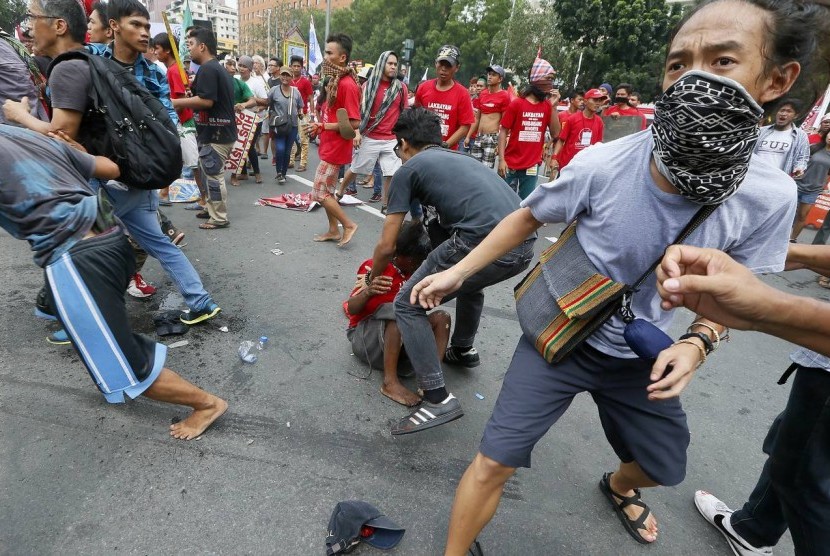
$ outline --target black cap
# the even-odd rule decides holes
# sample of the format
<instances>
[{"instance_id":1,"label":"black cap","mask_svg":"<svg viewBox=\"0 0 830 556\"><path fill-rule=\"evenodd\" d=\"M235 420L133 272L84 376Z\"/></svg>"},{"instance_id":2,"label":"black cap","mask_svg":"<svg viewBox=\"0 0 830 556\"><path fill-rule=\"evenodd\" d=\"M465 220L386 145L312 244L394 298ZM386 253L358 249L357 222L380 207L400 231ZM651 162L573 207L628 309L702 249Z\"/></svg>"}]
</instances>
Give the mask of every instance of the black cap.
<instances>
[{"instance_id":1,"label":"black cap","mask_svg":"<svg viewBox=\"0 0 830 556\"><path fill-rule=\"evenodd\" d=\"M396 524L376 508L367 502L354 500L339 502L335 507L328 524L328 534L326 542L328 556L346 552L360 542L365 542L376 548L383 549L390 549L395 547L400 541L406 531Z\"/></svg>"},{"instance_id":2,"label":"black cap","mask_svg":"<svg viewBox=\"0 0 830 556\"><path fill-rule=\"evenodd\" d=\"M449 45L443 45L438 51L436 58L436 62L443 61L447 61L456 67L459 63L460 51L457 46Z\"/></svg>"}]
</instances>

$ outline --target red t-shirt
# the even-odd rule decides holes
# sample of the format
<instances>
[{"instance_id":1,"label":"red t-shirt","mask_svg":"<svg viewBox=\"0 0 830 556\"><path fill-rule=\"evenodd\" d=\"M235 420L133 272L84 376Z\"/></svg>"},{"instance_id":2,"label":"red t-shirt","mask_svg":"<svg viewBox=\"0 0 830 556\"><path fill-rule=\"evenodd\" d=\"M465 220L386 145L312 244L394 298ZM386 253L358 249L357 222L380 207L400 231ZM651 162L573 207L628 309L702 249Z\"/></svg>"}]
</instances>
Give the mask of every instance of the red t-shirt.
<instances>
[{"instance_id":1,"label":"red t-shirt","mask_svg":"<svg viewBox=\"0 0 830 556\"><path fill-rule=\"evenodd\" d=\"M297 88L302 96L303 104L303 114L308 114L309 98L313 93L313 88L309 79L301 75L299 78L292 79L291 85Z\"/></svg>"},{"instance_id":2,"label":"red t-shirt","mask_svg":"<svg viewBox=\"0 0 830 556\"><path fill-rule=\"evenodd\" d=\"M339 108L346 108L349 120L360 120L360 90L355 80L348 76L341 78L338 84L338 89L336 101L333 105L327 101L321 112L322 124L337 122L336 112ZM318 154L320 159L330 164L347 164L352 161L353 145L352 140L343 139L337 130L325 130L320 133L319 140Z\"/></svg>"},{"instance_id":3,"label":"red t-shirt","mask_svg":"<svg viewBox=\"0 0 830 556\"><path fill-rule=\"evenodd\" d=\"M578 112L573 114L563 123L559 138L565 142L557 158L560 168L564 168L573 158L580 151L589 146L602 141L604 126L602 119L596 114L591 118L586 118L582 112Z\"/></svg>"},{"instance_id":4,"label":"red t-shirt","mask_svg":"<svg viewBox=\"0 0 830 556\"><path fill-rule=\"evenodd\" d=\"M167 67L167 79L170 91L170 95L171 99L183 98L186 97L186 89L181 77L178 67L175 63ZM180 123L184 123L192 119L194 115L193 110L189 108L184 108L176 110Z\"/></svg>"},{"instance_id":5,"label":"red t-shirt","mask_svg":"<svg viewBox=\"0 0 830 556\"><path fill-rule=\"evenodd\" d=\"M394 140L396 137L392 130L398 119L401 113L402 102L406 108L408 96L408 90L405 84L401 83L402 87L400 95L395 99L387 110L382 121L373 129L366 136L372 139L383 140ZM379 110L391 82L385 81L381 81L371 109L371 114L376 114ZM373 115L369 120L370 126L374 121Z\"/></svg>"},{"instance_id":6,"label":"red t-shirt","mask_svg":"<svg viewBox=\"0 0 830 556\"><path fill-rule=\"evenodd\" d=\"M343 309L349 319L349 328L355 328L361 321L370 316L383 304L393 302L397 294L400 290L403 284L409 277L402 274L390 262L382 274L382 275L392 277L392 282L391 289L387 293L370 297L361 312L355 315L348 314L348 300L343 303ZM369 258L358 267L357 275L362 275L371 271L373 259ZM352 291L349 297L353 297L364 288L362 284L355 287Z\"/></svg>"},{"instance_id":7,"label":"red t-shirt","mask_svg":"<svg viewBox=\"0 0 830 556\"><path fill-rule=\"evenodd\" d=\"M535 166L541 162L546 130L549 126L550 122L552 107L548 102L544 101L533 103L524 98L516 98L508 106L501 120L501 126L507 129L510 133L505 150L504 159L509 169L516 170L524 170Z\"/></svg>"},{"instance_id":8,"label":"red t-shirt","mask_svg":"<svg viewBox=\"0 0 830 556\"><path fill-rule=\"evenodd\" d=\"M647 126L647 120L643 114L635 107L627 106L620 108L616 105L612 105L612 106L604 110L602 114L604 116L610 116L616 114L620 116L639 116L642 121L641 129L644 130Z\"/></svg>"},{"instance_id":9,"label":"red t-shirt","mask_svg":"<svg viewBox=\"0 0 830 556\"><path fill-rule=\"evenodd\" d=\"M468 90L456 81L448 91L438 91L437 86L437 78L421 84L418 88L415 97L415 106L421 106L438 114L441 119L441 126L442 140L446 141L450 137L463 125L472 125L475 120L472 103Z\"/></svg>"},{"instance_id":10,"label":"red t-shirt","mask_svg":"<svg viewBox=\"0 0 830 556\"><path fill-rule=\"evenodd\" d=\"M481 92L478 98L478 108L482 114L504 113L511 102L511 97L507 90L500 90L495 93L490 93L488 89Z\"/></svg>"}]
</instances>

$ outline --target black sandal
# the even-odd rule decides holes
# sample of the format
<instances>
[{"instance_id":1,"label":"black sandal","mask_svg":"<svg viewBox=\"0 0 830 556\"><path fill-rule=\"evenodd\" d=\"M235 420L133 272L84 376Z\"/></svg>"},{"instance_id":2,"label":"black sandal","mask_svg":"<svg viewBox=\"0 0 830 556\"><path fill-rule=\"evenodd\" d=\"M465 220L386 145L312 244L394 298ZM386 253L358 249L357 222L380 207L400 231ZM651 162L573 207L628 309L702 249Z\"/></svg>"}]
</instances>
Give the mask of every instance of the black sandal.
<instances>
[{"instance_id":1,"label":"black sandal","mask_svg":"<svg viewBox=\"0 0 830 556\"><path fill-rule=\"evenodd\" d=\"M650 514L650 509L641 499L641 495L639 489L634 489L635 493L633 496L624 496L617 493L610 488L610 476L613 474L609 472L604 474L598 486L602 492L611 503L614 510L627 532L637 541L642 544L652 544L652 542L645 539L637 532L640 530L647 530L644 523ZM630 519L623 510L623 509L629 506L635 506L643 508L641 515L635 520ZM622 501L618 503L615 497Z\"/></svg>"}]
</instances>

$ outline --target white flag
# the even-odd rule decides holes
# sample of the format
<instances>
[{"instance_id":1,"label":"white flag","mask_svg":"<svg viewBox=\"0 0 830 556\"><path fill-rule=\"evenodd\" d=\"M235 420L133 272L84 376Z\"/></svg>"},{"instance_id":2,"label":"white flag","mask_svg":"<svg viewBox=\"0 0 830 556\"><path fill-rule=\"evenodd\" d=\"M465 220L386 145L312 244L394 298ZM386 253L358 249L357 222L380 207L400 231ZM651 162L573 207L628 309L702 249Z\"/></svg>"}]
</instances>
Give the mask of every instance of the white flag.
<instances>
[{"instance_id":1,"label":"white flag","mask_svg":"<svg viewBox=\"0 0 830 556\"><path fill-rule=\"evenodd\" d=\"M427 81L428 71L429 68L427 68L424 73L423 78L422 76L421 82L423 82Z\"/></svg>"},{"instance_id":2,"label":"white flag","mask_svg":"<svg viewBox=\"0 0 830 556\"><path fill-rule=\"evenodd\" d=\"M309 52L308 69L309 75L315 74L317 68L322 62L322 52L321 52L314 25L313 16L312 16L310 21L309 40Z\"/></svg>"},{"instance_id":3,"label":"white flag","mask_svg":"<svg viewBox=\"0 0 830 556\"><path fill-rule=\"evenodd\" d=\"M801 127L804 131L809 133L813 129L817 129L819 126L823 117L827 111L828 105L830 105L830 84L822 96L817 101L805 119Z\"/></svg>"}]
</instances>

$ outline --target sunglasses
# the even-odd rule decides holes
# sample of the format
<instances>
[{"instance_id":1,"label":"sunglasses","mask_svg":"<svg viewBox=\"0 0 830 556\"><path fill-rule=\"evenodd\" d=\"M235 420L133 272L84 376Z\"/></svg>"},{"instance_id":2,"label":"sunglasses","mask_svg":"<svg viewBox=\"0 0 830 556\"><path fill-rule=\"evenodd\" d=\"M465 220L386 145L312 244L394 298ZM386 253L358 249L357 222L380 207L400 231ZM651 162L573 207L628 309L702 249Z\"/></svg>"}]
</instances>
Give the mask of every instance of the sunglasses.
<instances>
[{"instance_id":1,"label":"sunglasses","mask_svg":"<svg viewBox=\"0 0 830 556\"><path fill-rule=\"evenodd\" d=\"M402 141L401 139L397 139L397 143L395 147L393 149L394 154L399 158L401 158L400 150L402 146Z\"/></svg>"}]
</instances>

